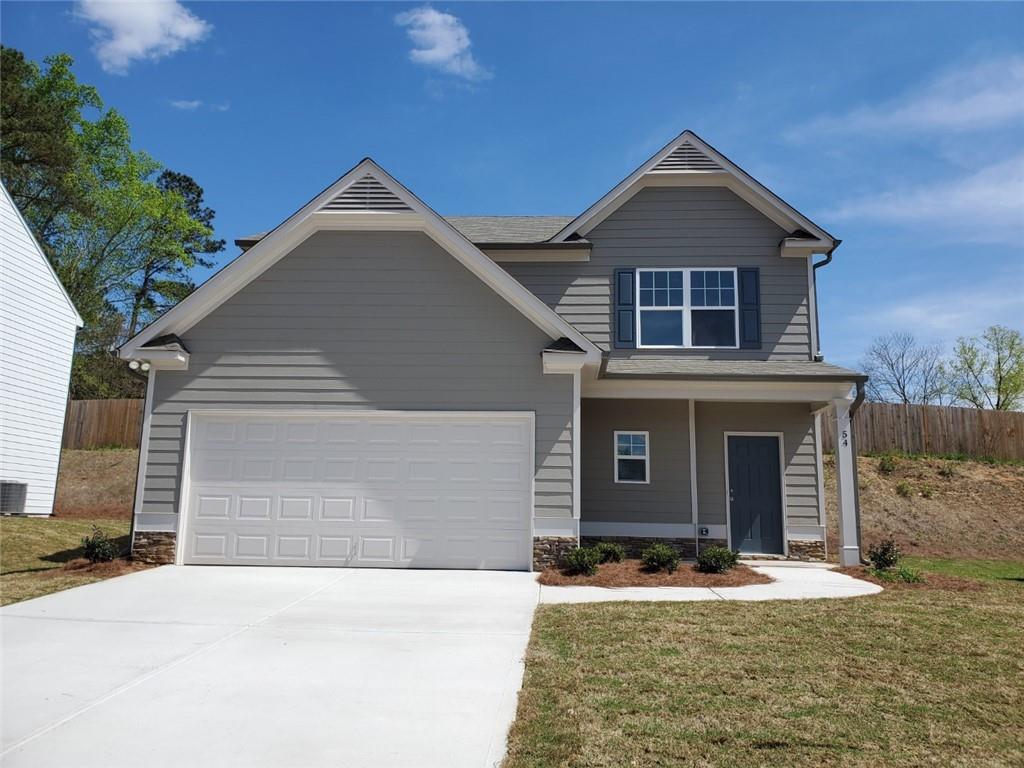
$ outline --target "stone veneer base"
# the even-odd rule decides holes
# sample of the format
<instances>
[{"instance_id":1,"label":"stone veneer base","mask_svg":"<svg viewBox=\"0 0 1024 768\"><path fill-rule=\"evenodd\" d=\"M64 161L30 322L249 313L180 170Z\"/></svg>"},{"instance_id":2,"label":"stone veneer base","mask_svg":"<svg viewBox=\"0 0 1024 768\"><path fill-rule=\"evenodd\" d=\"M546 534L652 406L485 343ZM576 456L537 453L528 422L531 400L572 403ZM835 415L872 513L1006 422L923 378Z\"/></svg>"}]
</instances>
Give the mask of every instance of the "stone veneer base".
<instances>
[{"instance_id":1,"label":"stone veneer base","mask_svg":"<svg viewBox=\"0 0 1024 768\"><path fill-rule=\"evenodd\" d=\"M666 544L676 549L684 559L696 559L696 541L692 538L633 537L608 536L592 537L582 537L581 546L591 546L603 541L619 543L626 549L627 557L638 558L644 549L656 543ZM700 545L701 549L714 545L727 547L727 540L705 538L700 538Z\"/></svg>"},{"instance_id":2,"label":"stone veneer base","mask_svg":"<svg viewBox=\"0 0 1024 768\"><path fill-rule=\"evenodd\" d=\"M539 571L559 565L565 553L577 547L579 543L576 537L570 536L545 536L543 537L535 537L533 541L533 571Z\"/></svg>"},{"instance_id":3,"label":"stone veneer base","mask_svg":"<svg viewBox=\"0 0 1024 768\"><path fill-rule=\"evenodd\" d=\"M138 531L134 533L131 556L133 560L150 564L173 564L175 560L176 538L176 532L154 532Z\"/></svg>"},{"instance_id":4,"label":"stone veneer base","mask_svg":"<svg viewBox=\"0 0 1024 768\"><path fill-rule=\"evenodd\" d=\"M825 542L821 540L788 540L788 547L789 559L803 560L808 561L826 561L826 553Z\"/></svg>"}]
</instances>

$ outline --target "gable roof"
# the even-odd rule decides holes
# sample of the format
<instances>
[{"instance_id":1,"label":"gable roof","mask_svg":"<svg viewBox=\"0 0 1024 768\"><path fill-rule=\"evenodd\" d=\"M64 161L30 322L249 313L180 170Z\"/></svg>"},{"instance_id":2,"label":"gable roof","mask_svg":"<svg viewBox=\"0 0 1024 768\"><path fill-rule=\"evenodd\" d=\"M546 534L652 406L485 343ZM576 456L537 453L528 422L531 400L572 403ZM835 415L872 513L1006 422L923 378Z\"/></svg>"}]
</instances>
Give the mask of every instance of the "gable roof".
<instances>
[{"instance_id":1,"label":"gable roof","mask_svg":"<svg viewBox=\"0 0 1024 768\"><path fill-rule=\"evenodd\" d=\"M7 204L13 212L28 238L36 255L45 265L64 298L72 314L77 327L83 327L84 322L73 303L68 293L34 235L30 227L4 184L0 181L0 188Z\"/></svg>"},{"instance_id":2,"label":"gable roof","mask_svg":"<svg viewBox=\"0 0 1024 768\"><path fill-rule=\"evenodd\" d=\"M574 236L583 236L641 189L651 185L718 185L727 187L790 233L800 230L812 236L820 252L834 248L839 242L834 237L769 190L690 130L686 130L669 142L599 200L563 227L551 239L555 242L562 242Z\"/></svg>"},{"instance_id":3,"label":"gable roof","mask_svg":"<svg viewBox=\"0 0 1024 768\"><path fill-rule=\"evenodd\" d=\"M600 359L600 350L581 333L483 253L464 236L370 158L365 158L212 277L182 301L121 346L118 353L124 358L132 357L144 346L158 337L173 334L181 335L279 260L314 232L324 230L390 230L421 231L426 234L553 339L568 338L585 350L595 361Z\"/></svg>"}]
</instances>

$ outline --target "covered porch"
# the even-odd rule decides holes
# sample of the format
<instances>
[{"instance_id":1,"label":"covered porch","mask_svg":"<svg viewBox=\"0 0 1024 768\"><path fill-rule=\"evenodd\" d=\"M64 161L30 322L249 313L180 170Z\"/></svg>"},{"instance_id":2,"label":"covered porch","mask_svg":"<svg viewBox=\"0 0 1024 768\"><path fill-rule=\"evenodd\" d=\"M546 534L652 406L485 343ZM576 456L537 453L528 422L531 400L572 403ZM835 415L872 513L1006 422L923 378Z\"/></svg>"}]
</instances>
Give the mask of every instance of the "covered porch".
<instances>
[{"instance_id":1,"label":"covered porch","mask_svg":"<svg viewBox=\"0 0 1024 768\"><path fill-rule=\"evenodd\" d=\"M600 540L618 540L634 553L656 540L672 544L688 557L715 543L754 557L824 560L831 542L827 542L821 435L824 418L836 420L840 563L850 565L860 562L855 457L849 421L865 379L857 373L822 363L724 362L644 358L608 359L599 376L582 381L580 416L580 539L585 544Z\"/></svg>"}]
</instances>

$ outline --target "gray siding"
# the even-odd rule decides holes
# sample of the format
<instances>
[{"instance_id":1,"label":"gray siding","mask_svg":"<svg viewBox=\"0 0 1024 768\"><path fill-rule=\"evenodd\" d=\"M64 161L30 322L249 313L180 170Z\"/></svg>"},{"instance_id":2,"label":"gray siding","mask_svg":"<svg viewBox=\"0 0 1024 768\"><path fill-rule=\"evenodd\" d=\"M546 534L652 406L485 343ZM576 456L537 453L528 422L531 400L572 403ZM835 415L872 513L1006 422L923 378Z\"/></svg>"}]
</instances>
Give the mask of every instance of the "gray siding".
<instances>
[{"instance_id":1,"label":"gray siding","mask_svg":"<svg viewBox=\"0 0 1024 768\"><path fill-rule=\"evenodd\" d=\"M806 404L698 402L695 407L697 462L698 509L700 525L726 525L724 435L726 431L745 432L784 432L785 495L788 525L819 526L818 482L815 449L814 418ZM581 434L586 435L586 423Z\"/></svg>"},{"instance_id":2,"label":"gray siding","mask_svg":"<svg viewBox=\"0 0 1024 768\"><path fill-rule=\"evenodd\" d=\"M423 233L323 233L315 234L182 336L192 356L189 370L157 373L140 529L175 530L186 413L188 409L272 409L517 410L536 412L536 517L571 517L571 462L572 376L542 374L540 352L551 339Z\"/></svg>"},{"instance_id":3,"label":"gray siding","mask_svg":"<svg viewBox=\"0 0 1024 768\"><path fill-rule=\"evenodd\" d=\"M761 273L762 349L756 350L705 351L611 350L612 355L688 356L710 359L746 359L805 360L811 357L807 265L804 259L779 257L778 246L786 232L725 187L649 187L640 191L586 236L594 243L590 262L544 264L530 263L507 263L502 266L603 349L610 350L612 275L616 267L760 267Z\"/></svg>"},{"instance_id":4,"label":"gray siding","mask_svg":"<svg viewBox=\"0 0 1024 768\"><path fill-rule=\"evenodd\" d=\"M688 400L650 400L584 399L581 404L581 521L692 524L689 480L690 476ZM613 435L616 430L649 431L650 484L619 484L614 482L614 462Z\"/></svg>"}]
</instances>

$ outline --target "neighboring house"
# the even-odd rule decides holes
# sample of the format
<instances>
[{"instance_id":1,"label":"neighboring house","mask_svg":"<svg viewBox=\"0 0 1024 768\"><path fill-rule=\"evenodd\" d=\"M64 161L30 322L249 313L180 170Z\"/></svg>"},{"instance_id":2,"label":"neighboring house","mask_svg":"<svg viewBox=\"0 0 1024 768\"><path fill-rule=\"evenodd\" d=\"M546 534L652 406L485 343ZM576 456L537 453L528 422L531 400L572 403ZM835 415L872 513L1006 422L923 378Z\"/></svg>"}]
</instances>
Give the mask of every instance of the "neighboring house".
<instances>
[{"instance_id":1,"label":"neighboring house","mask_svg":"<svg viewBox=\"0 0 1024 768\"><path fill-rule=\"evenodd\" d=\"M671 542L687 554L715 542L749 553L821 558L826 550L820 419L837 418L842 560L857 561L855 466L849 436L849 412L866 377L821 361L818 346L814 255L826 262L839 241L777 197L692 133L684 132L581 215L574 217L441 217L371 160L365 159L275 229L237 242L246 252L120 349L122 357L151 363L133 538L136 557L190 563L526 569L544 566L580 539L619 539L634 548L655 540Z\"/></svg>"},{"instance_id":2,"label":"neighboring house","mask_svg":"<svg viewBox=\"0 0 1024 768\"><path fill-rule=\"evenodd\" d=\"M52 514L75 338L82 320L5 187L0 183L0 358L0 512L48 515Z\"/></svg>"}]
</instances>

